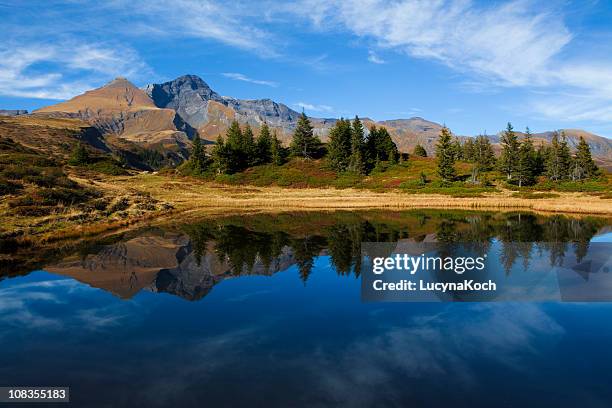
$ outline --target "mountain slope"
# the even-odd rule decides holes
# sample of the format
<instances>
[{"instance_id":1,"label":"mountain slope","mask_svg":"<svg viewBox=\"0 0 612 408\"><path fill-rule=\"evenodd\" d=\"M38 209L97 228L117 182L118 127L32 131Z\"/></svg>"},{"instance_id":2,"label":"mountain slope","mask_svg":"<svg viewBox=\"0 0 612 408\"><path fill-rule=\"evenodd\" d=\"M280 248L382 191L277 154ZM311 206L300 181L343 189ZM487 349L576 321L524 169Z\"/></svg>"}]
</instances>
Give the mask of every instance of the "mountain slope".
<instances>
[{"instance_id":1,"label":"mountain slope","mask_svg":"<svg viewBox=\"0 0 612 408\"><path fill-rule=\"evenodd\" d=\"M197 133L202 138L212 142L225 132L233 120L257 128L265 122L277 131L279 138L287 144L296 125L300 113L283 104L268 99L244 100L220 95L198 76L185 75L161 84L150 84L140 90L124 78L118 78L103 87L85 93L65 102L38 110L34 114L56 117L78 118L94 126L104 134L148 148L171 149L186 157L190 139ZM377 122L366 118L362 120L367 128L373 125L386 127L399 149L410 153L418 143L432 156L442 125L417 117L408 119L397 119ZM585 138L598 162L605 167L612 167L612 140L582 130L565 129L571 147L575 147L581 135ZM316 134L325 142L330 129L338 119L310 118ZM535 141L549 142L554 132L544 132L533 135ZM499 149L499 134L489 136L495 148Z\"/></svg>"},{"instance_id":2,"label":"mountain slope","mask_svg":"<svg viewBox=\"0 0 612 408\"><path fill-rule=\"evenodd\" d=\"M279 129L284 134L289 134L294 127L300 114L285 105L277 103L269 99L253 100L244 100L221 96L210 88L202 79L194 75L184 75L174 80L159 84L146 85L145 92L154 102L157 107L173 109L188 125L197 130L201 137L209 140L213 140L226 129L233 120L237 120L241 123L257 127L265 121L271 126Z\"/></svg>"},{"instance_id":3,"label":"mountain slope","mask_svg":"<svg viewBox=\"0 0 612 408\"><path fill-rule=\"evenodd\" d=\"M39 116L62 118L74 118L82 120L92 125L105 135L114 135L147 148L170 148L185 158L190 144L185 131L189 129L173 109L159 109L147 94L124 78L117 78L102 87L84 93L73 98L68 101L36 110L33 114Z\"/></svg>"}]
</instances>

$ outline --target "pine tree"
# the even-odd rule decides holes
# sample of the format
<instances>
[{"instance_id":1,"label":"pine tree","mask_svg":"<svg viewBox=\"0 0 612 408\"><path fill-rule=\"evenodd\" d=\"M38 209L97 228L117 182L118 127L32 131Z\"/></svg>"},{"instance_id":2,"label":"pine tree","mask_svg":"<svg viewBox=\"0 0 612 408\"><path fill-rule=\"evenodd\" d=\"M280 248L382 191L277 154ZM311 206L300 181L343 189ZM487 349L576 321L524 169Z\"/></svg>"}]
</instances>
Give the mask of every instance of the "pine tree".
<instances>
[{"instance_id":1,"label":"pine tree","mask_svg":"<svg viewBox=\"0 0 612 408\"><path fill-rule=\"evenodd\" d=\"M572 180L579 180L587 178L592 178L598 174L599 170L593 161L589 145L581 135L573 161Z\"/></svg>"},{"instance_id":2,"label":"pine tree","mask_svg":"<svg viewBox=\"0 0 612 408\"><path fill-rule=\"evenodd\" d=\"M225 174L230 173L231 169L231 150L228 144L226 144L224 138L221 136L219 136L215 145L212 151L212 155L213 165L216 170L218 174Z\"/></svg>"},{"instance_id":3,"label":"pine tree","mask_svg":"<svg viewBox=\"0 0 612 408\"><path fill-rule=\"evenodd\" d=\"M224 173L231 174L241 171L248 167L250 157L246 154L245 149L248 143L245 143L245 138L238 122L237 121L233 121L228 129L226 133L226 141L224 145L224 151L223 149L225 164L225 169Z\"/></svg>"},{"instance_id":4,"label":"pine tree","mask_svg":"<svg viewBox=\"0 0 612 408\"><path fill-rule=\"evenodd\" d=\"M419 144L417 144L414 149L412 153L416 156L423 157L427 157L427 153L425 149Z\"/></svg>"},{"instance_id":5,"label":"pine tree","mask_svg":"<svg viewBox=\"0 0 612 408\"><path fill-rule=\"evenodd\" d=\"M525 136L519 147L519 158L516 171L516 180L519 187L531 185L535 183L535 157L536 153L534 149L529 128L526 128Z\"/></svg>"},{"instance_id":6,"label":"pine tree","mask_svg":"<svg viewBox=\"0 0 612 408\"><path fill-rule=\"evenodd\" d=\"M455 151L452 142L452 138L450 130L445 125L442 129L436 145L437 169L438 175L445 181L452 181L455 176L455 170L454 166L455 162Z\"/></svg>"},{"instance_id":7,"label":"pine tree","mask_svg":"<svg viewBox=\"0 0 612 408\"><path fill-rule=\"evenodd\" d=\"M281 143L277 136L276 131L274 131L272 136L271 147L271 163L277 166L284 164L285 158L285 152L284 154L285 149L283 148Z\"/></svg>"},{"instance_id":8,"label":"pine tree","mask_svg":"<svg viewBox=\"0 0 612 408\"><path fill-rule=\"evenodd\" d=\"M87 150L81 143L82 142L77 142L74 148L68 161L68 164L76 166L83 165L87 164L90 159L89 154Z\"/></svg>"},{"instance_id":9,"label":"pine tree","mask_svg":"<svg viewBox=\"0 0 612 408\"><path fill-rule=\"evenodd\" d=\"M365 165L363 157L364 149L364 133L363 126L361 122L357 116L356 116L352 124L351 133L351 153L349 159L349 170L361 174L363 174L365 170Z\"/></svg>"},{"instance_id":10,"label":"pine tree","mask_svg":"<svg viewBox=\"0 0 612 408\"><path fill-rule=\"evenodd\" d=\"M335 123L334 127L330 130L329 139L327 146L327 159L331 168L338 172L346 171L349 165L349 160L351 153L351 126L349 121L342 118Z\"/></svg>"},{"instance_id":11,"label":"pine tree","mask_svg":"<svg viewBox=\"0 0 612 408\"><path fill-rule=\"evenodd\" d=\"M535 151L534 162L534 172L535 176L539 176L545 173L545 168L546 158L547 152L543 142L537 147L539 148Z\"/></svg>"},{"instance_id":12,"label":"pine tree","mask_svg":"<svg viewBox=\"0 0 612 408\"><path fill-rule=\"evenodd\" d=\"M558 181L563 179L563 166L561 162L561 144L559 140L559 132L554 132L551 140L551 144L546 150L546 154L545 171L546 175L550 180L554 181Z\"/></svg>"},{"instance_id":13,"label":"pine tree","mask_svg":"<svg viewBox=\"0 0 612 408\"><path fill-rule=\"evenodd\" d=\"M560 173L562 179L566 179L570 178L571 166L571 161L572 159L570 149L568 143L567 138L564 131L561 131L561 139L559 155Z\"/></svg>"},{"instance_id":14,"label":"pine tree","mask_svg":"<svg viewBox=\"0 0 612 408\"><path fill-rule=\"evenodd\" d=\"M313 127L310 121L303 111L295 128L291 145L291 151L294 156L303 157L307 159L313 158L318 152L321 143L318 137L314 136L313 131Z\"/></svg>"},{"instance_id":15,"label":"pine tree","mask_svg":"<svg viewBox=\"0 0 612 408\"><path fill-rule=\"evenodd\" d=\"M242 157L241 164L241 169L239 170L244 170L246 168L257 164L257 146L256 146L254 134L251 127L247 124L244 129L242 133L242 137L239 155L240 153Z\"/></svg>"},{"instance_id":16,"label":"pine tree","mask_svg":"<svg viewBox=\"0 0 612 408\"><path fill-rule=\"evenodd\" d=\"M256 155L255 160L256 164L264 164L272 162L272 139L269 128L265 121L261 128L258 136L256 142Z\"/></svg>"},{"instance_id":17,"label":"pine tree","mask_svg":"<svg viewBox=\"0 0 612 408\"><path fill-rule=\"evenodd\" d=\"M472 154L472 158L471 162L473 163L471 175L471 179L473 183L476 183L481 173L485 171L489 171L493 169L495 165L495 159L493 150L489 138L484 135L479 135L473 143Z\"/></svg>"},{"instance_id":18,"label":"pine tree","mask_svg":"<svg viewBox=\"0 0 612 408\"><path fill-rule=\"evenodd\" d=\"M192 149L189 161L191 165L191 168L194 174L202 174L206 170L208 163L208 158L206 157L206 153L201 141L200 137L196 134L192 142Z\"/></svg>"},{"instance_id":19,"label":"pine tree","mask_svg":"<svg viewBox=\"0 0 612 408\"><path fill-rule=\"evenodd\" d=\"M462 159L465 161L470 162L474 162L475 155L474 150L474 141L472 138L468 138L463 145L462 152Z\"/></svg>"},{"instance_id":20,"label":"pine tree","mask_svg":"<svg viewBox=\"0 0 612 408\"><path fill-rule=\"evenodd\" d=\"M500 169L506 176L507 180L512 180L515 175L518 166L519 152L519 143L516 135L510 122L508 124L506 129L503 133L501 138L502 152L499 161Z\"/></svg>"},{"instance_id":21,"label":"pine tree","mask_svg":"<svg viewBox=\"0 0 612 408\"><path fill-rule=\"evenodd\" d=\"M461 143L457 137L456 136L453 140L452 146L456 161L459 161L464 159L463 154L463 148L461 144Z\"/></svg>"}]
</instances>

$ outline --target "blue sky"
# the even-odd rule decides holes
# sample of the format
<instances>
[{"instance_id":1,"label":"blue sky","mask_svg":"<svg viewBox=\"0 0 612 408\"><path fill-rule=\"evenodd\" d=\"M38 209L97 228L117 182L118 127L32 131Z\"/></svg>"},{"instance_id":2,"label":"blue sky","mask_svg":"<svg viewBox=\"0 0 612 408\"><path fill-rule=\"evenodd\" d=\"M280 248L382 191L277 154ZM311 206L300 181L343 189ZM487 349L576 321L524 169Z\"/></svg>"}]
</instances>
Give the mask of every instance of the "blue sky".
<instances>
[{"instance_id":1,"label":"blue sky","mask_svg":"<svg viewBox=\"0 0 612 408\"><path fill-rule=\"evenodd\" d=\"M138 86L169 80L186 73L199 75L220 94L242 98L270 98L317 117L362 116L379 120L419 116L448 125L456 134L496 133L510 120L519 130L528 125L534 132L559 128L581 128L612 138L612 2L600 0L564 1L377 0L211 1L178 0L171 2L155 0L61 1L0 1L0 26L4 37L0 45L0 108L33 110L102 85L117 76L125 76Z\"/></svg>"}]
</instances>

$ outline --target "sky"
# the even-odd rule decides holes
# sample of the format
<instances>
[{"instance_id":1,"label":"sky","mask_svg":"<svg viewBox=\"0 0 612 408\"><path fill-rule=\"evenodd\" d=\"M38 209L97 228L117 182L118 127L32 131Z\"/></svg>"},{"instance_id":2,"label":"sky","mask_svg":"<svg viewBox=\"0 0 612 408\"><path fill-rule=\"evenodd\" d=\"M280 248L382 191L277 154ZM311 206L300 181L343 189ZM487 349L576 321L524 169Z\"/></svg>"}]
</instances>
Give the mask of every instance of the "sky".
<instances>
[{"instance_id":1,"label":"sky","mask_svg":"<svg viewBox=\"0 0 612 408\"><path fill-rule=\"evenodd\" d=\"M365 117L381 120L419 116L449 126L454 133L464 135L499 132L510 121L519 131L528 126L534 132L564 128L579 128L612 138L612 1L602 0L495 1L459 0L308 0L282 1L108 0L104 1L56 0L38 1L0 0L0 109L34 109L67 99L123 75L138 86L171 80L183 74L199 75L218 93L243 99L269 98L315 117Z\"/></svg>"}]
</instances>

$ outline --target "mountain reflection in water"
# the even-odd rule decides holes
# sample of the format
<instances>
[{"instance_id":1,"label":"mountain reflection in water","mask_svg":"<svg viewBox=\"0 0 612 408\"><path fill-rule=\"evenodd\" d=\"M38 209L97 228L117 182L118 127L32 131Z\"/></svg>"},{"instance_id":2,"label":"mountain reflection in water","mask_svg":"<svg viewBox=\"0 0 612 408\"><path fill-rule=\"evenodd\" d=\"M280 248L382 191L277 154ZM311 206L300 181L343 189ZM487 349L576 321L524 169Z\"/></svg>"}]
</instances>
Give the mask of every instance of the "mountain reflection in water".
<instances>
[{"instance_id":1,"label":"mountain reflection in water","mask_svg":"<svg viewBox=\"0 0 612 408\"><path fill-rule=\"evenodd\" d=\"M45 271L67 276L113 293L123 298L130 298L143 289L155 292L165 292L190 300L197 300L207 295L216 284L228 278L250 275L270 275L296 265L301 279L306 283L317 256L328 255L335 270L339 275L359 275L361 271L361 242L411 242L468 243L484 253L488 251L494 241L501 244L500 263L508 273L518 261L526 270L535 252L548 257L550 266L561 265L565 255L569 250L578 261L587 254L590 241L596 234L608 228L606 221L598 218L570 218L562 216L539 216L532 214L500 214L428 211L391 214L370 213L360 214L343 213L323 215L319 214L263 215L246 218L230 217L214 220L206 220L185 225L139 231L114 243L83 248L80 253L44 266Z\"/></svg>"},{"instance_id":2,"label":"mountain reflection in water","mask_svg":"<svg viewBox=\"0 0 612 408\"><path fill-rule=\"evenodd\" d=\"M28 262L18 248L5 246L17 266L0 280L0 386L70 386L71 405L81 407L337 407L407 406L488 408L493 407L609 407L612 400L609 369L612 363L611 303L515 302L467 303L365 303L360 299L361 242L467 242L480 248L494 247L502 276L522 276L525 265L537 271L589 252L590 242L609 238L609 221L601 218L546 217L530 214L497 214L450 211L413 211L398 213L310 213L229 217L137 230L48 254L39 270L23 272L19 269Z\"/></svg>"}]
</instances>

